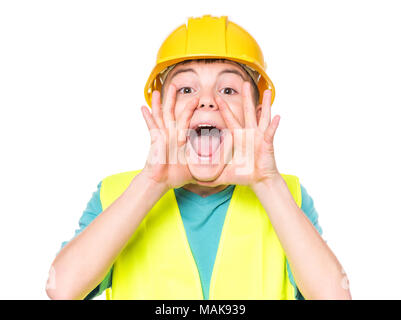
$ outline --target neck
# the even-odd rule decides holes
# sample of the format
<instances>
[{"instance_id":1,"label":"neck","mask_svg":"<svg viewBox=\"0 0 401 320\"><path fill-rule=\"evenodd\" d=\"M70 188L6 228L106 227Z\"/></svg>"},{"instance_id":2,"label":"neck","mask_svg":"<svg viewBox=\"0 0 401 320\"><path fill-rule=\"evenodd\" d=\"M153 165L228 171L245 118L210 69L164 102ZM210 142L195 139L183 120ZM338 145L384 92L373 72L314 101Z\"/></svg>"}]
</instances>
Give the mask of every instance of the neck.
<instances>
[{"instance_id":1,"label":"neck","mask_svg":"<svg viewBox=\"0 0 401 320\"><path fill-rule=\"evenodd\" d=\"M187 190L197 194L202 197L206 197L213 194L217 193L225 189L229 185L220 185L215 187L211 187L203 186L196 184L187 184L182 187Z\"/></svg>"}]
</instances>

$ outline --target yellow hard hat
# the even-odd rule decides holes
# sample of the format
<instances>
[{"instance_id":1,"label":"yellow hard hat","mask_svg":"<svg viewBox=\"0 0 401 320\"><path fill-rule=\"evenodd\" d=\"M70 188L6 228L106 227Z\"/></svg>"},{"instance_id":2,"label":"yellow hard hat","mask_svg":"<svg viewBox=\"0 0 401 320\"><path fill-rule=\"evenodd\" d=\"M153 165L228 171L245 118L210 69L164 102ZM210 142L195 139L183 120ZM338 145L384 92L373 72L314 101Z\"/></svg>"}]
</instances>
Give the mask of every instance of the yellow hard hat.
<instances>
[{"instance_id":1,"label":"yellow hard hat","mask_svg":"<svg viewBox=\"0 0 401 320\"><path fill-rule=\"evenodd\" d=\"M183 24L173 31L165 40L158 51L156 63L146 83L144 91L146 102L151 107L152 92L155 90L161 91L162 83L160 74L170 66L185 60L194 59L225 59L234 61L244 65L248 68L259 73L260 77L257 83L260 95L260 103L262 102L264 90L269 89L272 91L271 104L273 103L275 95L275 87L265 71L266 67L262 51L254 38L245 30L236 24L228 20L227 16L217 17L213 17L210 15L205 15L199 18L189 18L187 25Z\"/></svg>"}]
</instances>

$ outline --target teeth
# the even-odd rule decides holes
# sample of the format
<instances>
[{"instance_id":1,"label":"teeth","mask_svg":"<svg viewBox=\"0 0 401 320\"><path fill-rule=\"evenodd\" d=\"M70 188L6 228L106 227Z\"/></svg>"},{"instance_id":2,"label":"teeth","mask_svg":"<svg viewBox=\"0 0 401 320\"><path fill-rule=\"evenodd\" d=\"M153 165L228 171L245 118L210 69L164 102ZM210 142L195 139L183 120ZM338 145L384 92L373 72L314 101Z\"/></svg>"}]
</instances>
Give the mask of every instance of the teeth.
<instances>
[{"instance_id":1,"label":"teeth","mask_svg":"<svg viewBox=\"0 0 401 320\"><path fill-rule=\"evenodd\" d=\"M216 134L216 129L219 133L221 131L216 127L212 125L208 124L201 124L197 126L195 130L197 134L197 135L201 135L201 133L206 134L204 135ZM208 129L208 131L204 131L204 129Z\"/></svg>"}]
</instances>

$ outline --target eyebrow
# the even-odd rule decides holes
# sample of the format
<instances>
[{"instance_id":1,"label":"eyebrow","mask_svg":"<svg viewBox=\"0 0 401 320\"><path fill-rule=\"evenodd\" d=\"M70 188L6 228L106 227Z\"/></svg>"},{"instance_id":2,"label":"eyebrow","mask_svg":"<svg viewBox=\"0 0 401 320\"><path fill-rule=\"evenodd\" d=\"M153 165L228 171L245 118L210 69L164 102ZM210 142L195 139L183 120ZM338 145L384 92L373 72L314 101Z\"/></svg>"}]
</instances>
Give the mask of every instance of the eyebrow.
<instances>
[{"instance_id":1,"label":"eyebrow","mask_svg":"<svg viewBox=\"0 0 401 320\"><path fill-rule=\"evenodd\" d=\"M172 74L171 78L170 76L170 81L177 75L184 72L192 72L196 74L195 70L191 68L185 68L187 69L182 69L178 70Z\"/></svg>"},{"instance_id":2,"label":"eyebrow","mask_svg":"<svg viewBox=\"0 0 401 320\"><path fill-rule=\"evenodd\" d=\"M246 81L245 77L243 75L240 71L233 69L225 69L221 71L218 75L219 76L224 73L231 73L239 75L244 81Z\"/></svg>"},{"instance_id":3,"label":"eyebrow","mask_svg":"<svg viewBox=\"0 0 401 320\"><path fill-rule=\"evenodd\" d=\"M244 81L247 81L241 72L235 69L225 69L220 72L219 72L218 76L219 76L225 73L231 73L239 75ZM187 72L192 72L196 74L197 74L195 70L191 68L187 68L185 69L180 69L173 73L170 79L170 81L177 75L180 73Z\"/></svg>"}]
</instances>

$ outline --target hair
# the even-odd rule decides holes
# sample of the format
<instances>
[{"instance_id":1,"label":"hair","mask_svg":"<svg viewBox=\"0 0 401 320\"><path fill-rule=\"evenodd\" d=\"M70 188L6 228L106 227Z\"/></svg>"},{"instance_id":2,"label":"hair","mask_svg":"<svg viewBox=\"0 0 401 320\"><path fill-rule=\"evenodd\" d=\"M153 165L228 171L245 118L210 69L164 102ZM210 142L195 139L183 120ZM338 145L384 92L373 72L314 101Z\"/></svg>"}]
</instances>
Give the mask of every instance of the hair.
<instances>
[{"instance_id":1,"label":"hair","mask_svg":"<svg viewBox=\"0 0 401 320\"><path fill-rule=\"evenodd\" d=\"M260 96L258 88L255 82L246 69L241 66L241 64L231 60L221 58L219 59L214 59L216 58L211 59L207 59L203 58L205 59L193 59L185 60L181 62L177 63L177 65L186 64L195 61L199 63L203 63L208 64L223 62L229 61L237 63L241 68L245 71L249 78L253 92L252 93L256 107L259 103ZM163 98L163 94L166 81L164 81L162 85L161 92L161 102Z\"/></svg>"}]
</instances>

